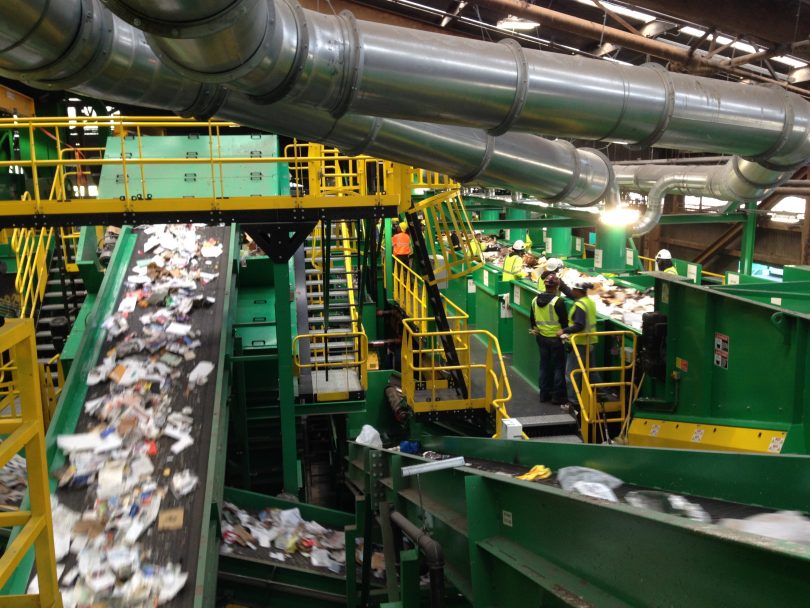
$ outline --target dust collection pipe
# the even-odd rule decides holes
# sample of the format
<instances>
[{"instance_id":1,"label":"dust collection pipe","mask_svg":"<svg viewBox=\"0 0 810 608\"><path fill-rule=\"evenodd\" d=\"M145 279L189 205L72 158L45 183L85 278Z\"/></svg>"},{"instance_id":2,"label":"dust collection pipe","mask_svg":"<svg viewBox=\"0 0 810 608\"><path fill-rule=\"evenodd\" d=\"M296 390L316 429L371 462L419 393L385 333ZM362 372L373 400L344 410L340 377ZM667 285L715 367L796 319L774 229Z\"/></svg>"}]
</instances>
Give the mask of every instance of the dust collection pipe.
<instances>
[{"instance_id":1,"label":"dust collection pipe","mask_svg":"<svg viewBox=\"0 0 810 608\"><path fill-rule=\"evenodd\" d=\"M293 0L212 0L201 7L196 0L104 0L116 13L150 33L150 41L163 59L204 79L226 83L266 99L283 98L320 107L339 117L346 112L484 128L495 135L514 130L566 137L740 155L786 172L810 158L810 102L777 88L746 85L668 72L659 65L633 66L524 48L510 40L494 43L356 20L348 11L335 16L303 9ZM197 20L184 17L185 7L196 7ZM214 49L222 49L217 63L210 63ZM269 49L280 49L275 55L268 56Z\"/></svg>"},{"instance_id":2,"label":"dust collection pipe","mask_svg":"<svg viewBox=\"0 0 810 608\"><path fill-rule=\"evenodd\" d=\"M553 142L533 135L516 133L497 138L477 129L436 125L349 114L336 118L321 109L285 101L264 105L262 100L209 83L204 85L170 71L152 52L141 32L110 13L94 0L60 0L58 13L53 10L54 2L35 0L31 2L4 2L0 8L0 73L44 89L66 89L107 100L168 109L185 115L214 116L258 129L334 145L347 153L370 155L436 170L467 182L528 192L549 200L558 200L581 206L598 202L607 190L610 172L608 160L597 151L579 150L566 141ZM55 35L59 32L74 32L72 42Z\"/></svg>"},{"instance_id":3,"label":"dust collection pipe","mask_svg":"<svg viewBox=\"0 0 810 608\"><path fill-rule=\"evenodd\" d=\"M774 173L762 168L757 182L742 178L739 164L748 162L734 157L724 165L714 166L623 165L614 167L617 185L620 189L638 192L647 192L647 210L631 229L633 236L641 236L653 229L658 222L663 212L665 195L670 194L678 194L708 196L730 202L718 213L728 213L741 202L760 200L774 191L773 185Z\"/></svg>"},{"instance_id":4,"label":"dust collection pipe","mask_svg":"<svg viewBox=\"0 0 810 608\"><path fill-rule=\"evenodd\" d=\"M441 608L444 604L444 559L442 546L426 532L418 527L397 511L392 511L390 515L391 522L395 525L417 545L424 558L429 571L430 587L430 608Z\"/></svg>"},{"instance_id":5,"label":"dust collection pipe","mask_svg":"<svg viewBox=\"0 0 810 608\"><path fill-rule=\"evenodd\" d=\"M712 174L712 186L728 200L749 200L789 177L795 165L805 162L809 154L810 104L797 96L778 91L669 73L657 66L628 69L621 65L525 49L508 39L501 45L414 31L402 36L402 28L356 21L348 12L335 17L301 9L295 0L210 0L205 6L182 0L168 4L159 0L102 0L124 18L151 32L147 39L162 59L191 78L226 84L266 101L281 98L319 105L338 117L350 109L370 114L479 125L498 135L512 128L534 130L568 136L754 155L762 164L734 157ZM447 172L486 185L509 183L509 188L538 195L536 184L552 178L552 168L581 170L583 166L572 148L567 160L559 142L539 155L544 161L527 180L503 174L525 159L516 148L514 154L499 154L510 145L502 141L479 175ZM365 152L387 158L401 152L403 137L384 144L387 133L375 132ZM548 202L565 201L577 205L598 199L572 190L559 184ZM664 199L650 207L637 228L649 232L651 220L659 219ZM184 11L184 4L196 4L196 21ZM488 181L493 171L499 174L499 181Z\"/></svg>"}]
</instances>

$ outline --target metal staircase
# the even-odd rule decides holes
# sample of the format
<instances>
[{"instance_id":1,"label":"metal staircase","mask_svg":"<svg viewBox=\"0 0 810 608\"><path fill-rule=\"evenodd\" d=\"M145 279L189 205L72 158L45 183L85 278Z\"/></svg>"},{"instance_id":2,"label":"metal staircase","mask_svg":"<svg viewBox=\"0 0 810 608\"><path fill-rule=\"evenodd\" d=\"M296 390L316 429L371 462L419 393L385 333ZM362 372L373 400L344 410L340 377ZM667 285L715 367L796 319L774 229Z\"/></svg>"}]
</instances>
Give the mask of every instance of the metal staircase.
<instances>
[{"instance_id":1,"label":"metal staircase","mask_svg":"<svg viewBox=\"0 0 810 608\"><path fill-rule=\"evenodd\" d=\"M296 284L295 296L297 319L297 335L294 342L298 380L298 401L303 403L362 399L366 386L367 339L362 325L360 311L361 299L359 287L359 249L360 237L355 224L350 222L327 222L319 223L294 256Z\"/></svg>"}]
</instances>

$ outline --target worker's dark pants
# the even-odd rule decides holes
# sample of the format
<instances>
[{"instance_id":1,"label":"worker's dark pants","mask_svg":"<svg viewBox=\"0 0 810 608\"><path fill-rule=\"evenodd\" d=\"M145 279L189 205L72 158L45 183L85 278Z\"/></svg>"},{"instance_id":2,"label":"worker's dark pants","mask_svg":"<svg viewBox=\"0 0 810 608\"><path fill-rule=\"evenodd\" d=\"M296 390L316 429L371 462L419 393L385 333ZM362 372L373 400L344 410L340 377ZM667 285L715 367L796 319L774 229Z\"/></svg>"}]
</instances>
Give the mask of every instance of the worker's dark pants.
<instances>
[{"instance_id":1,"label":"worker's dark pants","mask_svg":"<svg viewBox=\"0 0 810 608\"><path fill-rule=\"evenodd\" d=\"M545 399L551 398L555 401L562 401L566 398L565 371L565 355L562 340L556 337L536 336L540 354L540 372L539 376L540 396Z\"/></svg>"},{"instance_id":2,"label":"worker's dark pants","mask_svg":"<svg viewBox=\"0 0 810 608\"><path fill-rule=\"evenodd\" d=\"M397 255L393 256L395 257L399 260L406 266L410 268L410 255Z\"/></svg>"}]
</instances>

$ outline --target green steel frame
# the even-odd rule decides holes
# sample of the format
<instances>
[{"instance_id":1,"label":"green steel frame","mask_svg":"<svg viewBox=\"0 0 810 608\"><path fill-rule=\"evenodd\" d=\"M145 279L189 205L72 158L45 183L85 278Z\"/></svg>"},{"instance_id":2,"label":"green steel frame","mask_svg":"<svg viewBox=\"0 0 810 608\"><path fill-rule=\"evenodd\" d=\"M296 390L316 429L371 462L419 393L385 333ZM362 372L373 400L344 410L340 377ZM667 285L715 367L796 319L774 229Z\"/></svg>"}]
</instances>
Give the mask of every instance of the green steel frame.
<instances>
[{"instance_id":1,"label":"green steel frame","mask_svg":"<svg viewBox=\"0 0 810 608\"><path fill-rule=\"evenodd\" d=\"M516 480L509 476L465 467L423 474L418 479L402 477L402 467L424 461L415 456L351 444L349 477L360 487L369 487L379 506L386 503L429 532L444 548L446 578L474 606L726 606L803 605L810 590L810 548L793 543L769 540L673 516L575 495L547 485ZM529 468L542 463L554 469L570 465L592 466L618 476L628 483L731 501L750 502L773 509L805 508L810 498L810 482L806 476L809 458L707 453L608 446L551 444L467 438L423 437L423 448ZM399 607L419 606L417 583L403 576ZM414 555L401 553L403 573Z\"/></svg>"}]
</instances>

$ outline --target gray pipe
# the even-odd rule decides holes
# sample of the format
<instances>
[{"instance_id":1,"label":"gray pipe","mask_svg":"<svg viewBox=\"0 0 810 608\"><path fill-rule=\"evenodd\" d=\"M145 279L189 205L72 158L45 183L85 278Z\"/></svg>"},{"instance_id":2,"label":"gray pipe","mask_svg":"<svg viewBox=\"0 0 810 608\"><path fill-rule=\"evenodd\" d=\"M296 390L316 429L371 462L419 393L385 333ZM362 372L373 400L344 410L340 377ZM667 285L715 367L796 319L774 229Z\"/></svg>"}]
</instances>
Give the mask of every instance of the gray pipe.
<instances>
[{"instance_id":1,"label":"gray pipe","mask_svg":"<svg viewBox=\"0 0 810 608\"><path fill-rule=\"evenodd\" d=\"M78 30L78 37L61 56L50 43L58 24L52 22L47 3L22 23L11 20L0 23L0 42L12 51L0 54L0 66L5 74L44 88L68 88L82 94L100 98L216 117L267 131L334 145L349 154L366 154L439 171L467 182L502 188L518 189L552 200L564 200L574 205L589 205L601 199L607 188L610 167L605 157L596 151L578 150L566 141L553 142L531 135L516 133L498 139L478 130L401 121L348 114L336 119L323 110L286 101L263 106L256 98L232 91L228 96L219 86L193 83L166 68L147 46L142 33L102 8L93 0L60 0L63 9L71 4L73 12L63 10L59 15L65 27Z\"/></svg>"},{"instance_id":2,"label":"gray pipe","mask_svg":"<svg viewBox=\"0 0 810 608\"><path fill-rule=\"evenodd\" d=\"M496 44L357 20L346 11L337 17L300 9L294 0L225 0L206 2L207 12L194 0L174 0L167 11L163 0L104 0L121 15L161 38L156 44L176 62L200 71L211 70L200 64L218 65L211 56L217 48L229 51L218 62L232 70L245 55L255 56L259 48L277 48L285 51L262 64L263 84L279 83L277 94L340 114L344 112L481 127L497 135L512 129L569 137L743 155L785 171L810 158L810 104L798 96L779 90L671 73L656 65L638 67L529 49L509 40ZM207 23L209 44L194 43ZM183 16L182 6L197 7L196 13L177 22ZM255 27L238 40L233 33L245 30L244 20ZM240 11L238 18L221 19L224 10L228 16ZM293 46L297 47L294 61L289 61ZM231 72L235 85L245 84ZM165 20L173 18L173 29ZM264 20L265 29L256 25Z\"/></svg>"},{"instance_id":3,"label":"gray pipe","mask_svg":"<svg viewBox=\"0 0 810 608\"><path fill-rule=\"evenodd\" d=\"M639 192L647 192L647 210L632 230L635 236L646 234L657 224L663 211L664 199L667 194L678 194L708 196L730 202L719 213L728 213L741 202L761 200L770 194L777 184L788 179L791 174L767 169L755 163L733 157L726 164L717 166L624 165L615 167L616 181L621 189Z\"/></svg>"},{"instance_id":4,"label":"gray pipe","mask_svg":"<svg viewBox=\"0 0 810 608\"><path fill-rule=\"evenodd\" d=\"M227 95L221 87L192 82L166 68L150 49L141 32L105 10L94 0L60 0L62 23L54 23L50 3L32 4L5 2L1 10L18 4L41 11L38 15L21 10L19 19L9 17L0 23L0 43L8 52L0 52L0 67L4 74L43 88L69 88L78 93L99 98L168 109L191 114L213 115L255 128L333 145L350 154L367 154L439 171L467 182L525 191L552 200L565 200L575 205L591 205L604 195L609 179L609 163L599 152L575 149L568 141L553 142L531 135L515 133L497 139L479 130L449 126L440 126L348 114L336 119L323 110L286 101L263 106L257 98L234 92ZM67 45L47 45L60 25L78 32L76 40Z\"/></svg>"}]
</instances>

